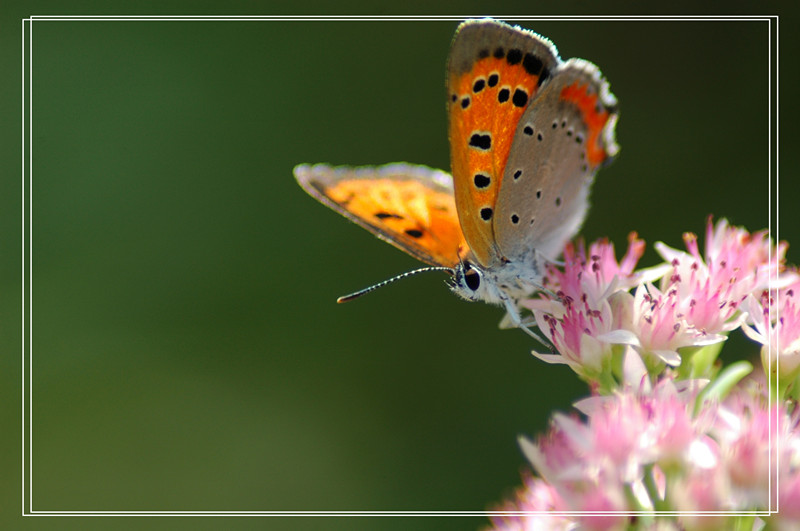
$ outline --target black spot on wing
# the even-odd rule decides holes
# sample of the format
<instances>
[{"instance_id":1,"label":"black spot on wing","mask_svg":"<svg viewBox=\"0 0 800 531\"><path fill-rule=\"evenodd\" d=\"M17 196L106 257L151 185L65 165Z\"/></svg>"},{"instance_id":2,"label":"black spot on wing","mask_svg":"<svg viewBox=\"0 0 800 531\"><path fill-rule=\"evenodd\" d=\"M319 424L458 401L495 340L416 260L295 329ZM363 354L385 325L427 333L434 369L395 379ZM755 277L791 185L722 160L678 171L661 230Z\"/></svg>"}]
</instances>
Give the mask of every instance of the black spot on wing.
<instances>
[{"instance_id":1,"label":"black spot on wing","mask_svg":"<svg viewBox=\"0 0 800 531\"><path fill-rule=\"evenodd\" d=\"M541 86L545 80L549 78L550 76L550 72L547 68L543 68L540 74L537 82L537 86Z\"/></svg>"},{"instance_id":2,"label":"black spot on wing","mask_svg":"<svg viewBox=\"0 0 800 531\"><path fill-rule=\"evenodd\" d=\"M519 49L511 49L506 56L506 61L507 59L508 64L513 65L519 64L523 58L523 52Z\"/></svg>"},{"instance_id":3,"label":"black spot on wing","mask_svg":"<svg viewBox=\"0 0 800 531\"><path fill-rule=\"evenodd\" d=\"M491 135L487 133L473 133L470 137L469 142L469 146L475 148L486 151L491 149Z\"/></svg>"},{"instance_id":4,"label":"black spot on wing","mask_svg":"<svg viewBox=\"0 0 800 531\"><path fill-rule=\"evenodd\" d=\"M533 75L539 75L544 67L543 62L539 58L534 55L530 53L525 53L522 63L524 68L528 74Z\"/></svg>"},{"instance_id":5,"label":"black spot on wing","mask_svg":"<svg viewBox=\"0 0 800 531\"><path fill-rule=\"evenodd\" d=\"M484 174L479 173L474 175L474 183L477 188L481 189L485 188L489 186L491 182L491 178Z\"/></svg>"},{"instance_id":6,"label":"black spot on wing","mask_svg":"<svg viewBox=\"0 0 800 531\"><path fill-rule=\"evenodd\" d=\"M523 89L517 88L514 93L512 100L513 104L518 107L523 107L527 104L528 100L528 95Z\"/></svg>"},{"instance_id":7,"label":"black spot on wing","mask_svg":"<svg viewBox=\"0 0 800 531\"><path fill-rule=\"evenodd\" d=\"M510 98L510 90L511 89L503 87L505 88L501 88L498 92L498 101L499 103L503 103L507 102Z\"/></svg>"},{"instance_id":8,"label":"black spot on wing","mask_svg":"<svg viewBox=\"0 0 800 531\"><path fill-rule=\"evenodd\" d=\"M374 214L375 217L382 220L385 219L404 219L403 216L396 214L385 212L378 212Z\"/></svg>"}]
</instances>

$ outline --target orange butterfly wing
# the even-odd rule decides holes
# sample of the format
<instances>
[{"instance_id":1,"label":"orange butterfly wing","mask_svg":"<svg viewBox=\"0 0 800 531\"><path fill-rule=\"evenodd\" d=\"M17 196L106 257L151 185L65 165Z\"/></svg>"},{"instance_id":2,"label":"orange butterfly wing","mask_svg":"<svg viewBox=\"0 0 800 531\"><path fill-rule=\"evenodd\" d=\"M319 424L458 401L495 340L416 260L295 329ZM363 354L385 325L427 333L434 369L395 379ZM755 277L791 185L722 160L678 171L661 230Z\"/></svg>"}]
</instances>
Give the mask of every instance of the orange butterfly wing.
<instances>
[{"instance_id":1,"label":"orange butterfly wing","mask_svg":"<svg viewBox=\"0 0 800 531\"><path fill-rule=\"evenodd\" d=\"M452 45L448 65L448 92L449 132L455 199L464 236L475 258L481 265L488 266L503 259L496 247L492 221L496 202L518 121L542 84L560 62L555 48L550 41L531 32L491 20L468 21L459 27Z\"/></svg>"},{"instance_id":2,"label":"orange butterfly wing","mask_svg":"<svg viewBox=\"0 0 800 531\"><path fill-rule=\"evenodd\" d=\"M294 170L295 177L306 192L389 243L430 265L452 267L457 264L466 247L457 216L451 177L447 173L419 165L393 164L377 167L334 167L323 164L297 166Z\"/></svg>"}]
</instances>

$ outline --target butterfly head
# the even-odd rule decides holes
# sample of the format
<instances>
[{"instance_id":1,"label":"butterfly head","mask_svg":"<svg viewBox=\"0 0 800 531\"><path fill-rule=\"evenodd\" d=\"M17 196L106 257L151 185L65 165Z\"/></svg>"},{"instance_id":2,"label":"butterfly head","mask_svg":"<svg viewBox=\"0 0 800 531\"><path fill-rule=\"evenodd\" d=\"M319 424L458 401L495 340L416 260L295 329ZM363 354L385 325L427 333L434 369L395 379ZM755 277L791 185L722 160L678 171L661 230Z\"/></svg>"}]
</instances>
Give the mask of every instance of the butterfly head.
<instances>
[{"instance_id":1,"label":"butterfly head","mask_svg":"<svg viewBox=\"0 0 800 531\"><path fill-rule=\"evenodd\" d=\"M468 260L462 260L452 269L452 276L447 282L450 289L456 294L462 298L469 301L490 301L494 299L494 291L483 270Z\"/></svg>"}]
</instances>

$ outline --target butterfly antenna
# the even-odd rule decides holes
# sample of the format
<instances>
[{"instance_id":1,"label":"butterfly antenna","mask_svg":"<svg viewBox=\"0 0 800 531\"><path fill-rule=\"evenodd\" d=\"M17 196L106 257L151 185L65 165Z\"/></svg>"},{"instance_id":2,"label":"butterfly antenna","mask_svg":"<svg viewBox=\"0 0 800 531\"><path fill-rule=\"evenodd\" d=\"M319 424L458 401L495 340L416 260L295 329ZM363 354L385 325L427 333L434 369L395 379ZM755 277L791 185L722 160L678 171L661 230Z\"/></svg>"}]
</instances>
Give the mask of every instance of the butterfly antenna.
<instances>
[{"instance_id":1,"label":"butterfly antenna","mask_svg":"<svg viewBox=\"0 0 800 531\"><path fill-rule=\"evenodd\" d=\"M378 283L355 292L338 298L336 303L341 303L348 302L382 287L395 282L421 273L433 271L444 271L453 274L453 269L449 267L437 266L430 266L406 272Z\"/></svg>"}]
</instances>

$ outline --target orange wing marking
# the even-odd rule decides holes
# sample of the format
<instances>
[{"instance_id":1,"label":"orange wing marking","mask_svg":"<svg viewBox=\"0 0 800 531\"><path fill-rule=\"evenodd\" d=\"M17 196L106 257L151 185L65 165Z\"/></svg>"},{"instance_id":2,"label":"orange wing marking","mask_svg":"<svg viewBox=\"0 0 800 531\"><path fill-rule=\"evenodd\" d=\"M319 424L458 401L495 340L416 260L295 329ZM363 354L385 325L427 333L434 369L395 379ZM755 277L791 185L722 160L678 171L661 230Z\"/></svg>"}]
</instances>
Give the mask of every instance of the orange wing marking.
<instances>
[{"instance_id":1,"label":"orange wing marking","mask_svg":"<svg viewBox=\"0 0 800 531\"><path fill-rule=\"evenodd\" d=\"M355 179L341 181L324 191L327 196L356 218L372 228L390 242L423 260L436 265L454 266L459 260L459 251L465 244L459 225L453 196L449 193L433 190L416 181L402 181L386 179L367 180Z\"/></svg>"},{"instance_id":2,"label":"orange wing marking","mask_svg":"<svg viewBox=\"0 0 800 531\"><path fill-rule=\"evenodd\" d=\"M476 60L471 71L458 77L451 86L451 91L456 97L451 103L451 130L452 168L456 190L456 199L461 217L462 227L479 262L488 265L493 239L491 223L494 208L518 122L538 87L540 76L529 73L520 61L512 65L505 53L499 53L499 57L491 56ZM475 134L489 138L488 145L474 142Z\"/></svg>"},{"instance_id":3,"label":"orange wing marking","mask_svg":"<svg viewBox=\"0 0 800 531\"><path fill-rule=\"evenodd\" d=\"M592 166L599 166L608 156L599 139L609 117L609 113L606 109L598 113L598 94L588 94L588 84L582 85L577 82L563 88L560 95L561 99L575 104L581 112L582 117L588 128L588 136L586 145L587 153L587 159Z\"/></svg>"}]
</instances>

